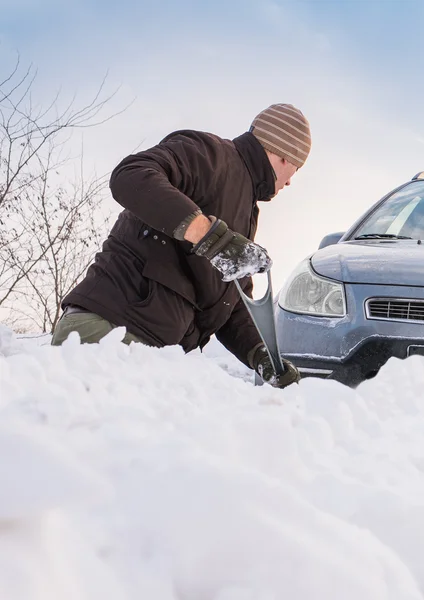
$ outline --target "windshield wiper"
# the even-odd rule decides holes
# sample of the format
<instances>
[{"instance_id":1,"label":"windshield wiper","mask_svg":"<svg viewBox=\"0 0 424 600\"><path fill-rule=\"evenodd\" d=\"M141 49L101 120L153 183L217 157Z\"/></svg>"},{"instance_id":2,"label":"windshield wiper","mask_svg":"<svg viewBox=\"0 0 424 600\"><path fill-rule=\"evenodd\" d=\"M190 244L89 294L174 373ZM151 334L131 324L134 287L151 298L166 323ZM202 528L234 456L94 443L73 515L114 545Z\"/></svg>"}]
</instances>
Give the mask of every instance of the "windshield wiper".
<instances>
[{"instance_id":1,"label":"windshield wiper","mask_svg":"<svg viewBox=\"0 0 424 600\"><path fill-rule=\"evenodd\" d=\"M399 235L391 234L385 234L372 233L368 234L363 234L354 238L355 240L368 239L413 239L412 237Z\"/></svg>"}]
</instances>

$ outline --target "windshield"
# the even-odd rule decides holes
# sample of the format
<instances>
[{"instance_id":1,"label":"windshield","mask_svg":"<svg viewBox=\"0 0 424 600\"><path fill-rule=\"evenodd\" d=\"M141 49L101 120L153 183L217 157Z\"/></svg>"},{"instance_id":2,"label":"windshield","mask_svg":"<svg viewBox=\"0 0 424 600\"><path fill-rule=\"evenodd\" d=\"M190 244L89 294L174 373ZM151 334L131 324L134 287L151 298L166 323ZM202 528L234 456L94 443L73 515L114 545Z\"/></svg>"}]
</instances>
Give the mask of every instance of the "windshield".
<instances>
[{"instance_id":1,"label":"windshield","mask_svg":"<svg viewBox=\"0 0 424 600\"><path fill-rule=\"evenodd\" d=\"M379 235L390 237L410 238L415 239L424 239L424 181L413 182L391 196L373 213L369 217L361 227L355 232L353 237Z\"/></svg>"}]
</instances>

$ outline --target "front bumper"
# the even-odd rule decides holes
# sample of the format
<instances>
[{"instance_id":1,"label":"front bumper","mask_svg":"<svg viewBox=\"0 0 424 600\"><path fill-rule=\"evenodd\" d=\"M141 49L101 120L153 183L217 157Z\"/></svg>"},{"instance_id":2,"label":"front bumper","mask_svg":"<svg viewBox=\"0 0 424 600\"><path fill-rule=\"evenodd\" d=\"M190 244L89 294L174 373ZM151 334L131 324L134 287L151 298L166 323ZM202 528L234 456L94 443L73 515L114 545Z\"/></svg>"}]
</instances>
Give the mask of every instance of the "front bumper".
<instances>
[{"instance_id":1,"label":"front bumper","mask_svg":"<svg viewBox=\"0 0 424 600\"><path fill-rule=\"evenodd\" d=\"M406 358L410 353L421 353L424 348L424 323L407 321L401 322L367 319L365 312L365 301L371 297L405 298L424 300L424 287L382 286L359 284L346 284L347 316L341 319L318 317L296 314L287 311L276 305L276 325L281 355L292 361L299 369L303 377L311 376L335 379L350 386L354 386L375 375L390 357Z\"/></svg>"}]
</instances>

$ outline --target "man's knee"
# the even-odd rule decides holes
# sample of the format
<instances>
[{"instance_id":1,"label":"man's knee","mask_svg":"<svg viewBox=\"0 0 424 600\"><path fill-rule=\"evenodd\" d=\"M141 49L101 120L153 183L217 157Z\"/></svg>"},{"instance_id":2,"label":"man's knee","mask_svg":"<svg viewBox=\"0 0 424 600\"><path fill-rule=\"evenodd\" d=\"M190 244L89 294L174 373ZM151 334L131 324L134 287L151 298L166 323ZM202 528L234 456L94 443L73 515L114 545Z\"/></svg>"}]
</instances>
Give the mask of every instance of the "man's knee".
<instances>
[{"instance_id":1,"label":"man's knee","mask_svg":"<svg viewBox=\"0 0 424 600\"><path fill-rule=\"evenodd\" d=\"M52 339L51 344L57 346L61 345L68 337L71 332L76 331L79 335L82 343L97 343L113 329L113 325L109 322L98 315L87 312L81 313L74 313L62 316L56 326Z\"/></svg>"}]
</instances>

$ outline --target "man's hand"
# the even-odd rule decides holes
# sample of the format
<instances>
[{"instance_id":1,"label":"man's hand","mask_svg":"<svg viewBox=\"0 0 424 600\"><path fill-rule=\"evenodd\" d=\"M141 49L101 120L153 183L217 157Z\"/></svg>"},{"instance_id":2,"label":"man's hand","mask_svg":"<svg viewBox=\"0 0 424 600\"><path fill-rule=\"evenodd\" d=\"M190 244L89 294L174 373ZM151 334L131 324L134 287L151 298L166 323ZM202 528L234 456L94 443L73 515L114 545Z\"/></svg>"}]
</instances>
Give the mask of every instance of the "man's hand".
<instances>
[{"instance_id":1,"label":"man's hand","mask_svg":"<svg viewBox=\"0 0 424 600\"><path fill-rule=\"evenodd\" d=\"M229 229L225 222L210 216L211 225L202 238L194 245L193 252L200 256L207 258L215 268L221 272L225 282L268 271L272 265L272 261L265 249L240 234ZM189 239L190 228L197 222L198 216L191 224L186 233L186 239Z\"/></svg>"},{"instance_id":2,"label":"man's hand","mask_svg":"<svg viewBox=\"0 0 424 600\"><path fill-rule=\"evenodd\" d=\"M261 346L256 350L252 361L254 369L265 382L276 388L284 388L293 383L298 383L300 380L300 374L297 368L289 361L282 358L282 362L285 368L285 372L281 375L277 376L272 365L269 355L265 347Z\"/></svg>"}]
</instances>

